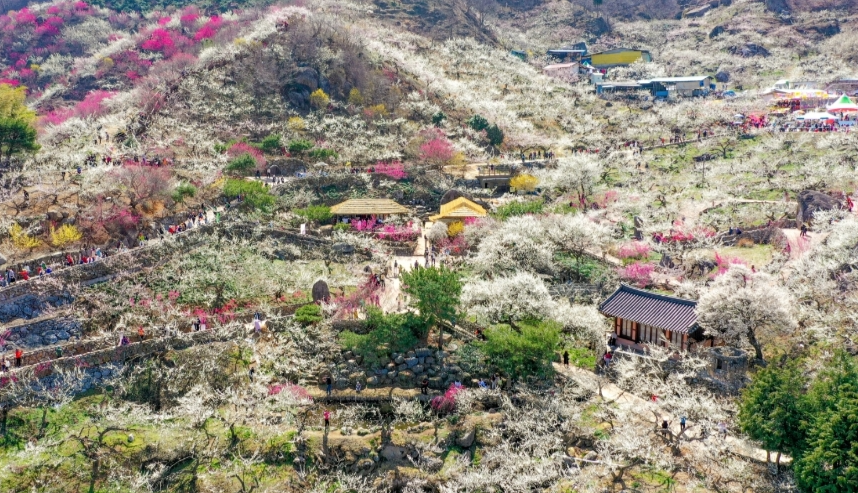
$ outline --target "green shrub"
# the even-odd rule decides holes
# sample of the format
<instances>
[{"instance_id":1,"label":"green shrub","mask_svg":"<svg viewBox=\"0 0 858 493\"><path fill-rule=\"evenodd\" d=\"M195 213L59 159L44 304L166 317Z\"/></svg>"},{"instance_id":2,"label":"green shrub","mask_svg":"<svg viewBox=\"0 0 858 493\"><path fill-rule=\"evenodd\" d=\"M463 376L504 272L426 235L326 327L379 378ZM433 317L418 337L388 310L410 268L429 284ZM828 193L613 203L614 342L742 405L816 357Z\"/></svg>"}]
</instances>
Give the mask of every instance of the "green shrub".
<instances>
[{"instance_id":1,"label":"green shrub","mask_svg":"<svg viewBox=\"0 0 858 493\"><path fill-rule=\"evenodd\" d=\"M183 203L186 198L195 196L197 189L194 185L186 182L182 182L177 186L172 195L172 199L177 203Z\"/></svg>"},{"instance_id":2,"label":"green shrub","mask_svg":"<svg viewBox=\"0 0 858 493\"><path fill-rule=\"evenodd\" d=\"M358 334L348 331L342 332L339 336L340 343L347 349L362 357L366 365L377 366L387 361L390 352L403 352L413 348L419 343L419 336L427 332L428 328L420 317L410 312L402 314L384 314L379 308L369 308L367 312L366 325L369 330L368 334Z\"/></svg>"},{"instance_id":3,"label":"green shrub","mask_svg":"<svg viewBox=\"0 0 858 493\"><path fill-rule=\"evenodd\" d=\"M535 201L521 202L512 202L499 207L495 213L497 217L504 220L510 217L528 214L542 214L544 203L541 199Z\"/></svg>"},{"instance_id":4,"label":"green shrub","mask_svg":"<svg viewBox=\"0 0 858 493\"><path fill-rule=\"evenodd\" d=\"M432 116L432 121L433 125L438 126L439 126L447 119L447 115L443 112L439 111Z\"/></svg>"},{"instance_id":5,"label":"green shrub","mask_svg":"<svg viewBox=\"0 0 858 493\"><path fill-rule=\"evenodd\" d=\"M225 153L232 145L239 141L233 139L223 143L215 143L214 148L215 153L221 154Z\"/></svg>"},{"instance_id":6,"label":"green shrub","mask_svg":"<svg viewBox=\"0 0 858 493\"><path fill-rule=\"evenodd\" d=\"M503 143L504 139L504 134L502 130L498 126L494 124L486 128L486 132L488 140L492 145L497 146Z\"/></svg>"},{"instance_id":7,"label":"green shrub","mask_svg":"<svg viewBox=\"0 0 858 493\"><path fill-rule=\"evenodd\" d=\"M560 339L560 325L554 322L528 321L519 323L518 331L507 325L499 325L485 330L486 341L481 344L481 349L496 366L513 379L518 379L529 376L546 377L552 375L553 369L551 364L555 357L555 351Z\"/></svg>"},{"instance_id":8,"label":"green shrub","mask_svg":"<svg viewBox=\"0 0 858 493\"><path fill-rule=\"evenodd\" d=\"M234 198L240 195L244 196L244 205L249 208L260 210L267 212L274 205L275 199L268 191L268 189L261 183L257 181L249 181L241 179L228 179L224 185L223 194L228 198Z\"/></svg>"},{"instance_id":9,"label":"green shrub","mask_svg":"<svg viewBox=\"0 0 858 493\"><path fill-rule=\"evenodd\" d=\"M310 151L309 156L313 159L320 160L324 160L330 158L338 158L338 153L331 149L318 148Z\"/></svg>"},{"instance_id":10,"label":"green shrub","mask_svg":"<svg viewBox=\"0 0 858 493\"><path fill-rule=\"evenodd\" d=\"M229 162L226 167L227 171L237 174L244 175L250 174L257 166L256 160L248 152L236 157Z\"/></svg>"},{"instance_id":11,"label":"green shrub","mask_svg":"<svg viewBox=\"0 0 858 493\"><path fill-rule=\"evenodd\" d=\"M330 207L322 205L315 206L311 206L301 209L297 209L293 211L297 216L303 217L310 222L323 223L330 221L333 216L331 212Z\"/></svg>"},{"instance_id":12,"label":"green shrub","mask_svg":"<svg viewBox=\"0 0 858 493\"><path fill-rule=\"evenodd\" d=\"M311 149L315 146L313 142L305 139L297 139L289 142L288 147L289 152L293 154L302 154Z\"/></svg>"},{"instance_id":13,"label":"green shrub","mask_svg":"<svg viewBox=\"0 0 858 493\"><path fill-rule=\"evenodd\" d=\"M489 122L483 117L479 115L474 115L466 122L470 127L476 131L480 131L484 130L489 127Z\"/></svg>"},{"instance_id":14,"label":"green shrub","mask_svg":"<svg viewBox=\"0 0 858 493\"><path fill-rule=\"evenodd\" d=\"M342 223L341 222L334 225L333 230L336 231L340 231L344 232L350 230L351 228L350 224Z\"/></svg>"},{"instance_id":15,"label":"green shrub","mask_svg":"<svg viewBox=\"0 0 858 493\"><path fill-rule=\"evenodd\" d=\"M296 312L295 319L298 323L307 326L317 323L323 320L320 306L314 303L300 307Z\"/></svg>"},{"instance_id":16,"label":"green shrub","mask_svg":"<svg viewBox=\"0 0 858 493\"><path fill-rule=\"evenodd\" d=\"M271 134L263 139L259 146L260 149L267 154L280 154L282 150L282 146L281 137L275 134Z\"/></svg>"},{"instance_id":17,"label":"green shrub","mask_svg":"<svg viewBox=\"0 0 858 493\"><path fill-rule=\"evenodd\" d=\"M595 367L596 361L596 356L594 352L588 349L575 347L571 348L568 348L570 365L584 369L591 370Z\"/></svg>"}]
</instances>

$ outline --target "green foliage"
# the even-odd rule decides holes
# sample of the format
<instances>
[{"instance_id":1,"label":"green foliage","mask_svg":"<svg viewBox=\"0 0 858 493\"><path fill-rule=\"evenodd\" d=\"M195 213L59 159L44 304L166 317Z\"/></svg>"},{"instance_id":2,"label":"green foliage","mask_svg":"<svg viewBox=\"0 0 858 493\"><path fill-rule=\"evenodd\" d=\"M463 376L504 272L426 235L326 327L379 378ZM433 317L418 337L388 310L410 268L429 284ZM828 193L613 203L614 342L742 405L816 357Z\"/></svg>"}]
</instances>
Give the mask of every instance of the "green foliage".
<instances>
[{"instance_id":1,"label":"green foliage","mask_svg":"<svg viewBox=\"0 0 858 493\"><path fill-rule=\"evenodd\" d=\"M243 203L246 207L267 212L274 205L275 199L264 185L257 181L250 181L239 179L228 179L224 185L223 194L229 198L235 198L241 195L244 197Z\"/></svg>"},{"instance_id":2,"label":"green foliage","mask_svg":"<svg viewBox=\"0 0 858 493\"><path fill-rule=\"evenodd\" d=\"M366 326L371 330L366 334L358 334L348 331L342 332L339 336L340 341L343 346L363 358L365 364L376 366L386 362L390 352L403 352L411 349L417 345L421 337L425 336L428 327L420 317L411 312L403 313L385 314L378 308L370 307L367 311Z\"/></svg>"},{"instance_id":3,"label":"green foliage","mask_svg":"<svg viewBox=\"0 0 858 493\"><path fill-rule=\"evenodd\" d=\"M318 160L324 160L330 158L338 158L338 153L332 149L318 148L317 149L313 149L309 152L309 156L313 159Z\"/></svg>"},{"instance_id":4,"label":"green foliage","mask_svg":"<svg viewBox=\"0 0 858 493\"><path fill-rule=\"evenodd\" d=\"M444 267L436 268L417 269L401 273L401 280L403 291L417 300L417 307L427 326L431 327L442 321L455 322L462 286L459 274Z\"/></svg>"},{"instance_id":5,"label":"green foliage","mask_svg":"<svg viewBox=\"0 0 858 493\"><path fill-rule=\"evenodd\" d=\"M853 357L840 350L817 376L806 397L804 407L808 410L804 420L807 425L805 438L801 441L802 454L793 465L799 488L812 493L858 492L858 364Z\"/></svg>"},{"instance_id":6,"label":"green foliage","mask_svg":"<svg viewBox=\"0 0 858 493\"><path fill-rule=\"evenodd\" d=\"M439 126L447 119L447 115L442 111L439 111L432 116L432 121L433 125L438 126Z\"/></svg>"},{"instance_id":7,"label":"green foliage","mask_svg":"<svg viewBox=\"0 0 858 493\"><path fill-rule=\"evenodd\" d=\"M295 320L299 323L305 326L311 325L319 322L323 320L321 309L319 305L313 303L300 307L295 314Z\"/></svg>"},{"instance_id":8,"label":"green foliage","mask_svg":"<svg viewBox=\"0 0 858 493\"><path fill-rule=\"evenodd\" d=\"M282 144L280 135L272 134L263 139L258 148L267 154L280 154L282 150L283 145Z\"/></svg>"},{"instance_id":9,"label":"green foliage","mask_svg":"<svg viewBox=\"0 0 858 493\"><path fill-rule=\"evenodd\" d=\"M595 367L596 361L596 355L592 350L585 348L574 347L570 348L566 348L569 354L569 363L573 366L584 369L591 370Z\"/></svg>"},{"instance_id":10,"label":"green foliage","mask_svg":"<svg viewBox=\"0 0 858 493\"><path fill-rule=\"evenodd\" d=\"M548 377L554 372L551 363L555 356L555 351L560 340L560 325L554 322L528 321L519 324L519 331L507 325L498 325L485 330L486 341L481 344L483 351L492 363L513 379L518 379L529 376Z\"/></svg>"},{"instance_id":11,"label":"green foliage","mask_svg":"<svg viewBox=\"0 0 858 493\"><path fill-rule=\"evenodd\" d=\"M544 202L541 200L522 202L512 202L498 207L494 215L500 219L505 220L510 217L531 214L539 214L543 212Z\"/></svg>"},{"instance_id":12,"label":"green foliage","mask_svg":"<svg viewBox=\"0 0 858 493\"><path fill-rule=\"evenodd\" d=\"M481 131L487 129L489 126L489 122L483 117L479 115L474 115L466 122L470 127L476 131Z\"/></svg>"},{"instance_id":13,"label":"green foliage","mask_svg":"<svg viewBox=\"0 0 858 493\"><path fill-rule=\"evenodd\" d=\"M298 140L293 140L288 143L288 149L290 153L295 154L302 154L311 149L315 146L313 142L305 139L296 139Z\"/></svg>"},{"instance_id":14,"label":"green foliage","mask_svg":"<svg viewBox=\"0 0 858 493\"><path fill-rule=\"evenodd\" d=\"M223 143L218 143L214 144L213 148L216 154L221 154L225 153L232 145L239 141L233 139Z\"/></svg>"},{"instance_id":15,"label":"green foliage","mask_svg":"<svg viewBox=\"0 0 858 493\"><path fill-rule=\"evenodd\" d=\"M333 216L331 212L330 207L322 205L315 206L309 206L306 208L293 210L296 215L303 217L309 221L319 223L325 223L331 220Z\"/></svg>"},{"instance_id":16,"label":"green foliage","mask_svg":"<svg viewBox=\"0 0 858 493\"><path fill-rule=\"evenodd\" d=\"M194 185L186 182L183 182L177 186L172 195L173 202L182 203L186 200L185 199L189 197L193 197L196 195L197 189Z\"/></svg>"},{"instance_id":17,"label":"green foliage","mask_svg":"<svg viewBox=\"0 0 858 493\"><path fill-rule=\"evenodd\" d=\"M333 230L335 231L339 231L343 232L348 231L351 229L351 225L344 223L338 223L334 225Z\"/></svg>"},{"instance_id":18,"label":"green foliage","mask_svg":"<svg viewBox=\"0 0 858 493\"><path fill-rule=\"evenodd\" d=\"M0 157L4 156L9 161L13 155L25 152L33 152L37 151L41 148L36 142L36 130L32 125L23 119L19 118L0 118Z\"/></svg>"},{"instance_id":19,"label":"green foliage","mask_svg":"<svg viewBox=\"0 0 858 493\"><path fill-rule=\"evenodd\" d=\"M486 128L486 134L489 141L492 145L497 146L503 143L505 137L503 131L495 124L494 124Z\"/></svg>"},{"instance_id":20,"label":"green foliage","mask_svg":"<svg viewBox=\"0 0 858 493\"><path fill-rule=\"evenodd\" d=\"M248 153L244 153L228 162L226 169L228 171L237 174L246 175L251 173L257 166L256 159Z\"/></svg>"},{"instance_id":21,"label":"green foliage","mask_svg":"<svg viewBox=\"0 0 858 493\"><path fill-rule=\"evenodd\" d=\"M773 365L757 372L751 384L743 390L739 406L738 420L741 429L751 438L760 442L766 450L787 451L794 453L802 438L801 420L803 416L801 406L805 381L796 365L789 365L782 368Z\"/></svg>"}]
</instances>

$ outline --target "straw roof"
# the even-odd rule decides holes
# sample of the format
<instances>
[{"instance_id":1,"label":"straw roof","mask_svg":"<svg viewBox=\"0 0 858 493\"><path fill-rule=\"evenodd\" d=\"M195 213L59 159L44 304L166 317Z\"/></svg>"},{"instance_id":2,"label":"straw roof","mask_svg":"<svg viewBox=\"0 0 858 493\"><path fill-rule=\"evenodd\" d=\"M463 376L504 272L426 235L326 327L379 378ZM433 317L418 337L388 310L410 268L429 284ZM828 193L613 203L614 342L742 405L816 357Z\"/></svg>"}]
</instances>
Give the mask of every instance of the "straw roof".
<instances>
[{"instance_id":1,"label":"straw roof","mask_svg":"<svg viewBox=\"0 0 858 493\"><path fill-rule=\"evenodd\" d=\"M331 213L335 215L346 216L362 216L379 215L402 214L408 213L408 209L389 199L351 199L331 207Z\"/></svg>"},{"instance_id":2,"label":"straw roof","mask_svg":"<svg viewBox=\"0 0 858 493\"><path fill-rule=\"evenodd\" d=\"M441 206L440 210L440 214L429 217L432 222L444 219L460 219L472 217L484 217L488 214L484 208L464 197L459 197Z\"/></svg>"}]
</instances>

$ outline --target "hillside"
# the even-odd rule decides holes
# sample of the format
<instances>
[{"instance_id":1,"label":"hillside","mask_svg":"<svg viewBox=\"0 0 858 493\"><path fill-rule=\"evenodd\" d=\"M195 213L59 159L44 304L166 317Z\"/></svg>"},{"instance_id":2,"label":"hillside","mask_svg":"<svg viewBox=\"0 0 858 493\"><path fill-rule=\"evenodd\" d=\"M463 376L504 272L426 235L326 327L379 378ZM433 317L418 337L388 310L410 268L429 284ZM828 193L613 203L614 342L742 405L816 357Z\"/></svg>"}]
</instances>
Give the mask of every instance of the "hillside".
<instances>
[{"instance_id":1,"label":"hillside","mask_svg":"<svg viewBox=\"0 0 858 493\"><path fill-rule=\"evenodd\" d=\"M102 1L10 4L0 23L0 414L0 491L237 492L650 492L808 492L853 491L855 415L858 374L858 239L855 104L840 92L854 90L858 14L850 1L693 1L418 0L239 2ZM546 51L583 42L591 53L619 48L649 51L653 59L605 68L604 86L554 63Z\"/></svg>"}]
</instances>

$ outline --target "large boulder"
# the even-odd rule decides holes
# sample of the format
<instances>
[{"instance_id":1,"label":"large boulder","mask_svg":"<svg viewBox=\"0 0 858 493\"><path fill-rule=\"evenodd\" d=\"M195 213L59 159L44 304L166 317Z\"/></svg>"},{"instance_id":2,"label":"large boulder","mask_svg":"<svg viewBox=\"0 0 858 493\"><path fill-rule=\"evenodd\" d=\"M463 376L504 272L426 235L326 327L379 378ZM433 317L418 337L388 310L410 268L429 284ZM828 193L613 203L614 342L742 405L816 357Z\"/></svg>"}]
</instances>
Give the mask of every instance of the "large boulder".
<instances>
[{"instance_id":1,"label":"large boulder","mask_svg":"<svg viewBox=\"0 0 858 493\"><path fill-rule=\"evenodd\" d=\"M798 198L797 221L799 224L811 222L814 214L819 211L827 211L841 208L840 201L824 193L811 190L806 190L799 193Z\"/></svg>"},{"instance_id":2,"label":"large boulder","mask_svg":"<svg viewBox=\"0 0 858 493\"><path fill-rule=\"evenodd\" d=\"M610 24L602 17L592 18L588 23L587 21L586 30L590 33L595 37L599 37L610 32L611 28Z\"/></svg>"},{"instance_id":3,"label":"large boulder","mask_svg":"<svg viewBox=\"0 0 858 493\"><path fill-rule=\"evenodd\" d=\"M684 12L683 15L684 18L696 18L703 17L710 9L711 11L712 6L708 4L705 5L689 9Z\"/></svg>"},{"instance_id":4,"label":"large boulder","mask_svg":"<svg viewBox=\"0 0 858 493\"><path fill-rule=\"evenodd\" d=\"M709 34L709 38L711 39L716 37L722 34L726 31L725 27L721 25L717 25L719 26L715 26Z\"/></svg>"},{"instance_id":5,"label":"large boulder","mask_svg":"<svg viewBox=\"0 0 858 493\"><path fill-rule=\"evenodd\" d=\"M731 54L745 58L756 57L754 56L768 57L770 54L768 50L762 46L752 43L747 43L743 45L730 47L729 50Z\"/></svg>"},{"instance_id":6,"label":"large boulder","mask_svg":"<svg viewBox=\"0 0 858 493\"><path fill-rule=\"evenodd\" d=\"M471 428L462 431L457 435L456 442L457 445L464 448L470 448L473 444L475 440L476 434L476 428Z\"/></svg>"},{"instance_id":7,"label":"large boulder","mask_svg":"<svg viewBox=\"0 0 858 493\"><path fill-rule=\"evenodd\" d=\"M330 292L329 288L327 284L324 280L319 280L313 285L312 290L312 298L314 302L324 301L328 301L330 298Z\"/></svg>"}]
</instances>

